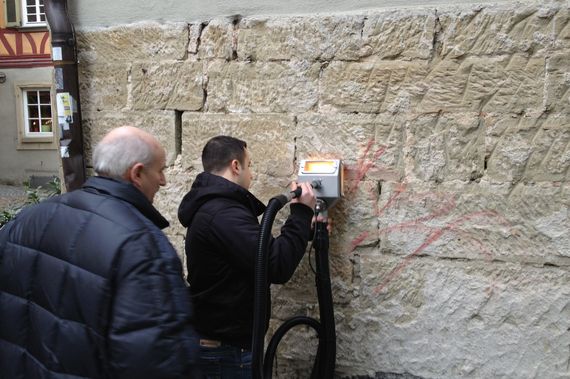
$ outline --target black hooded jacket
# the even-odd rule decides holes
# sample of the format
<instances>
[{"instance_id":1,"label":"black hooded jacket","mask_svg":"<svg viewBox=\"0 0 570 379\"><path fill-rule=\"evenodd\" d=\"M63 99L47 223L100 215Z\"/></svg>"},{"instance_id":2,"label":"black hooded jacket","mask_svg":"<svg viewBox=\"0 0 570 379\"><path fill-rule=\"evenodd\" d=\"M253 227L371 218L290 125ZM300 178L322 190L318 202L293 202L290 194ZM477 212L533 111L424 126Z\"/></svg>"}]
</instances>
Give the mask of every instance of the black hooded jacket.
<instances>
[{"instance_id":1,"label":"black hooded jacket","mask_svg":"<svg viewBox=\"0 0 570 379\"><path fill-rule=\"evenodd\" d=\"M0 230L0 378L173 378L190 377L196 337L190 324L191 308L179 258L161 229L169 224L138 189L130 184L101 177L93 177L80 189L24 209L16 218Z\"/></svg>"},{"instance_id":2,"label":"black hooded jacket","mask_svg":"<svg viewBox=\"0 0 570 379\"><path fill-rule=\"evenodd\" d=\"M207 337L247 349L251 349L253 315L254 279L255 260L260 227L257 217L264 212L265 206L247 190L220 176L204 172L198 175L190 190L183 199L180 205L178 215L183 226L188 227L185 246L188 267L190 288L194 310L194 325L197 331ZM270 253L268 269L270 283L285 283L290 279L303 256L310 236L310 226L313 213L312 209L302 204L296 203L290 205L290 215L281 230L281 234L270 241L269 248Z\"/></svg>"}]
</instances>

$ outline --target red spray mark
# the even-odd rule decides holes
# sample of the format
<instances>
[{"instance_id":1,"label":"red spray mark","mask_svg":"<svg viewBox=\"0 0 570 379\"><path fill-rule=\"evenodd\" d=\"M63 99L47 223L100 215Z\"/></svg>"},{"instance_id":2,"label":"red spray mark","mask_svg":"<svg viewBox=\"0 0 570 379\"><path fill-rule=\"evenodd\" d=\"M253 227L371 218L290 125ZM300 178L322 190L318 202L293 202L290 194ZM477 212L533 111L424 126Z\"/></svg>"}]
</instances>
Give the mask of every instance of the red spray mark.
<instances>
[{"instance_id":1,"label":"red spray mark","mask_svg":"<svg viewBox=\"0 0 570 379\"><path fill-rule=\"evenodd\" d=\"M424 250L442 237L448 231L459 231L465 235L465 231L459 229L459 225L476 218L482 218L488 220L492 218L498 220L500 224L511 227L508 221L501 216L494 210L486 210L482 211L474 212L461 216L444 226L433 231L416 250L407 256L391 271L390 271L381 284L372 291L377 294L383 290L396 276L400 274L402 270L410 264L412 259L418 255ZM492 260L492 255L487 248L481 249L487 260ZM482 246L484 246L482 242L474 238L472 238ZM417 224L410 223L407 227L415 227ZM403 228L407 226L402 226Z\"/></svg>"},{"instance_id":2,"label":"red spray mark","mask_svg":"<svg viewBox=\"0 0 570 379\"><path fill-rule=\"evenodd\" d=\"M439 228L430 227L424 223L450 214L457 206L454 198L445 194L438 194L433 192L421 193L404 196L407 188L407 183L398 183L393 193L381 209L377 209L375 213L378 217L401 201L418 202L431 200L441 205L427 215L384 228L378 231L382 234L409 229L422 230L429 234L419 247L401 261L395 268L391 270L381 283L373 291L375 295L379 293L410 264L413 259L448 232L458 233L464 238L474 242L487 261L492 261L493 255L485 244L460 227L463 223L477 218L481 218L488 221L492 220L497 221L504 226L511 227L510 223L503 217L493 210L486 210L465 214ZM364 178L371 168L376 167L376 162L386 151L386 146L380 146L372 155L371 159L366 158L369 154L374 143L372 138L366 146L354 169L356 173L352 186L346 191L348 195L355 193ZM359 244L367 238L370 233L365 231L352 240L349 251L353 252ZM372 196L374 203L374 208L377 208L376 197ZM492 293L496 283L492 282L490 292Z\"/></svg>"}]
</instances>

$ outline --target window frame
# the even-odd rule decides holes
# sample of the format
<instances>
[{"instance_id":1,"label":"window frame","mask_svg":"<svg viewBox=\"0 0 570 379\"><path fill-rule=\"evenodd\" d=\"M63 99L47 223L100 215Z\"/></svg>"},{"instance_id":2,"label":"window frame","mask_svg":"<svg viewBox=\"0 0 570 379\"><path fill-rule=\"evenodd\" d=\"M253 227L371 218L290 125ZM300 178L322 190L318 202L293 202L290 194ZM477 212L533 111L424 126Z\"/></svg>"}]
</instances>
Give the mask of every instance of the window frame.
<instances>
[{"instance_id":1,"label":"window frame","mask_svg":"<svg viewBox=\"0 0 570 379\"><path fill-rule=\"evenodd\" d=\"M20 4L20 19L22 27L42 27L47 26L47 19L43 21L36 21L32 22L28 21L28 14L29 16L28 9L27 0L19 0ZM43 16L44 14L44 19L46 18L45 13L45 3L40 5L41 0L32 0L35 2L34 6L37 16L41 18L40 7L44 8Z\"/></svg>"},{"instance_id":2,"label":"window frame","mask_svg":"<svg viewBox=\"0 0 570 379\"><path fill-rule=\"evenodd\" d=\"M35 9L38 13L36 14L41 15L40 11L40 7L44 7L44 14L45 21L28 22L27 0L3 0L4 14L4 19L6 27L25 28L42 28L47 27L47 19L45 15L45 4L40 4L40 0L35 0ZM13 7L14 11L14 19L9 19L9 15L8 10L9 5Z\"/></svg>"},{"instance_id":3,"label":"window frame","mask_svg":"<svg viewBox=\"0 0 570 379\"><path fill-rule=\"evenodd\" d=\"M57 145L58 129L55 100L55 92L51 83L20 83L15 83L15 90L18 136L18 149L56 149ZM50 93L50 102L51 110L52 132L37 132L41 135L34 136L27 133L28 118L27 115L27 99L26 92L33 90L39 91L48 90ZM40 104L39 99L37 104Z\"/></svg>"}]
</instances>

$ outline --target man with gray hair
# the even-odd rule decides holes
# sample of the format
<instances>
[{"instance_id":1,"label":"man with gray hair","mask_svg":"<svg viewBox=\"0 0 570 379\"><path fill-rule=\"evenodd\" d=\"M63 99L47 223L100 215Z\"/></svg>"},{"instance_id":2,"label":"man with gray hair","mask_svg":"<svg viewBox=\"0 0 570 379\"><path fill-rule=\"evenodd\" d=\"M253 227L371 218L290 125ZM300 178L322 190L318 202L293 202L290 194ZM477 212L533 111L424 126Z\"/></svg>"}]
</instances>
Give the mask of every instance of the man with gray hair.
<instances>
[{"instance_id":1,"label":"man with gray hair","mask_svg":"<svg viewBox=\"0 0 570 379\"><path fill-rule=\"evenodd\" d=\"M195 335L190 323L191 308L179 258L161 230L169 224L151 204L160 186L165 186L165 152L155 137L135 127L120 127L109 132L95 148L93 160L97 176L89 178L81 189L45 201L25 209L0 231L0 376L10 378L179 378L193 376Z\"/></svg>"}]
</instances>

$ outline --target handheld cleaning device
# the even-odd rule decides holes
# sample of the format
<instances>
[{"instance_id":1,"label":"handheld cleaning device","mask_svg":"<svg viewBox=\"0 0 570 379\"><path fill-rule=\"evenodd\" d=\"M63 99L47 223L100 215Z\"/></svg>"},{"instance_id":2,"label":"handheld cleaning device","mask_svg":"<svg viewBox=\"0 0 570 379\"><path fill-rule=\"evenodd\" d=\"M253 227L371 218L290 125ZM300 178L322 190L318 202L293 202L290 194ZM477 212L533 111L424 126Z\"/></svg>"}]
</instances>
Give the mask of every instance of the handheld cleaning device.
<instances>
[{"instance_id":1,"label":"handheld cleaning device","mask_svg":"<svg viewBox=\"0 0 570 379\"><path fill-rule=\"evenodd\" d=\"M263 356L265 332L268 318L267 299L269 295L268 272L267 273L268 255L267 251L271 234L271 228L277 212L290 200L301 195L301 188L275 197L270 200L262 219L258 247L255 271L254 322L252 345L252 365L253 379L267 379L272 377L272 367L278 344L288 330L298 325L306 325L311 327L317 332L319 339L317 354L313 368L311 378L333 378L336 355L336 338L329 266L329 258L328 249L329 245L327 223L320 221L315 222L314 229L313 245L316 253L316 263L315 280L318 296L320 321L310 317L299 316L288 319L277 329L268 346L265 356ZM326 215L327 209L336 203L343 194L343 172L341 160L303 160L300 165L298 176L298 182L310 182L317 198L317 205L315 211L315 216Z\"/></svg>"}]
</instances>

